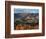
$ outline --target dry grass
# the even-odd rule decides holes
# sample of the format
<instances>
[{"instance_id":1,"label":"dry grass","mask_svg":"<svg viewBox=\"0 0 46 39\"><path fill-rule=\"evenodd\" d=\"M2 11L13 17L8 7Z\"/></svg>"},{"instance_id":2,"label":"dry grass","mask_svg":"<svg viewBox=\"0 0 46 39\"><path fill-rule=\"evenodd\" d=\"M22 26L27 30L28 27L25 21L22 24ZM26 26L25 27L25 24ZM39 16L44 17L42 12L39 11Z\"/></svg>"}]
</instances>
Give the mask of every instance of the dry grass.
<instances>
[{"instance_id":1,"label":"dry grass","mask_svg":"<svg viewBox=\"0 0 46 39\"><path fill-rule=\"evenodd\" d=\"M34 29L38 29L39 28L38 25L34 26L35 27L28 25L22 25L24 26L20 25L18 25L14 28L16 28L16 30L25 30Z\"/></svg>"}]
</instances>

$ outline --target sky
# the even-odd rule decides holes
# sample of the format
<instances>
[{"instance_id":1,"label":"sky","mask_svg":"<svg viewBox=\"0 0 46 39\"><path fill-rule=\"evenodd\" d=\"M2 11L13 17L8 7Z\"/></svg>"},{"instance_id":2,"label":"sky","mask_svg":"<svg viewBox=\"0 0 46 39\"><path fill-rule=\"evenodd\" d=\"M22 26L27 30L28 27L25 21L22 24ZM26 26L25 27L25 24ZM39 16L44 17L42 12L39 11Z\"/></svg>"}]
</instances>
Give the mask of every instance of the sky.
<instances>
[{"instance_id":1,"label":"sky","mask_svg":"<svg viewBox=\"0 0 46 39\"><path fill-rule=\"evenodd\" d=\"M39 13L39 9L27 9L15 8L14 11L14 13Z\"/></svg>"}]
</instances>

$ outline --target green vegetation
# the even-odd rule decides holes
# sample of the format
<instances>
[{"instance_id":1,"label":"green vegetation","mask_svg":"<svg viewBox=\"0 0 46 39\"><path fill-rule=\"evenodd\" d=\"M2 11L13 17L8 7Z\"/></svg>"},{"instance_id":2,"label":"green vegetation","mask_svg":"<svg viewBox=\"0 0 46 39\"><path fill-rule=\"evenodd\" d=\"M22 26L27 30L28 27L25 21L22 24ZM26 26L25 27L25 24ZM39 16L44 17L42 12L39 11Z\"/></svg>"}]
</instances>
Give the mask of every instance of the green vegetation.
<instances>
[{"instance_id":1,"label":"green vegetation","mask_svg":"<svg viewBox=\"0 0 46 39\"><path fill-rule=\"evenodd\" d=\"M18 20L17 19L15 23L17 24L21 24L22 22Z\"/></svg>"},{"instance_id":2,"label":"green vegetation","mask_svg":"<svg viewBox=\"0 0 46 39\"><path fill-rule=\"evenodd\" d=\"M27 24L25 23L32 25L30 26L34 26L35 22L34 18L32 18L32 19L29 23L28 20L16 20L15 24ZM37 23L39 21L38 19Z\"/></svg>"}]
</instances>

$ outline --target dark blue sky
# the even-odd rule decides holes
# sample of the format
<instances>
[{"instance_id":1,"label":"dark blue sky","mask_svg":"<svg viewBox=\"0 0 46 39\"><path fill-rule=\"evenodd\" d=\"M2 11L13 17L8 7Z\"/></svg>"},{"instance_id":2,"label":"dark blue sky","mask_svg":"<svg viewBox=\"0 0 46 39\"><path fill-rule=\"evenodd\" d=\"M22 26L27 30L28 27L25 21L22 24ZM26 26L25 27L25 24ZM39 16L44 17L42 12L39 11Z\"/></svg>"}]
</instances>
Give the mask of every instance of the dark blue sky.
<instances>
[{"instance_id":1,"label":"dark blue sky","mask_svg":"<svg viewBox=\"0 0 46 39\"><path fill-rule=\"evenodd\" d=\"M27 9L15 8L14 11L14 13L39 13L39 9Z\"/></svg>"}]
</instances>

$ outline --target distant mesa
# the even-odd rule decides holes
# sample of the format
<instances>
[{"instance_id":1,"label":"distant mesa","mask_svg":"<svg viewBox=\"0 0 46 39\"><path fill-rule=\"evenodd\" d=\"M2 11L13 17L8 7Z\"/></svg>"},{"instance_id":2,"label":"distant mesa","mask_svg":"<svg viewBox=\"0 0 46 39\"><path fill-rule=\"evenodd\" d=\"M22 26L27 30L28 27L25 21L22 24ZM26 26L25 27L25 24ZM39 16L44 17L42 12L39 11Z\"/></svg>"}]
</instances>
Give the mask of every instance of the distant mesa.
<instances>
[{"instance_id":1,"label":"distant mesa","mask_svg":"<svg viewBox=\"0 0 46 39\"><path fill-rule=\"evenodd\" d=\"M17 19L25 18L29 18L34 17L40 15L37 13L17 13L13 15L15 16L14 17Z\"/></svg>"}]
</instances>

